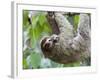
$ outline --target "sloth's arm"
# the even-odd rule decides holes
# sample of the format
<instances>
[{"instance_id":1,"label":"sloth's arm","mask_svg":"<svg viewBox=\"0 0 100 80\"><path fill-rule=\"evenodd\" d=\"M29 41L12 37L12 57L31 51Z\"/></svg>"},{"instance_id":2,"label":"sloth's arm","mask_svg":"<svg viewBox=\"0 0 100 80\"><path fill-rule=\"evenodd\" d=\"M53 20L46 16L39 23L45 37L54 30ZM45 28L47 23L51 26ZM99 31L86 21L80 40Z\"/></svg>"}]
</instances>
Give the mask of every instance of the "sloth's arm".
<instances>
[{"instance_id":1,"label":"sloth's arm","mask_svg":"<svg viewBox=\"0 0 100 80\"><path fill-rule=\"evenodd\" d=\"M91 40L91 32L90 28L91 30L90 26L91 22L90 24L90 19L88 14L80 14L80 18L77 31L77 36L73 38L71 47L75 50L78 50L79 52L79 50L83 52L82 55L84 55L84 57L86 57L90 56L90 49L91 45L90 47L91 42L90 44Z\"/></svg>"}]
</instances>

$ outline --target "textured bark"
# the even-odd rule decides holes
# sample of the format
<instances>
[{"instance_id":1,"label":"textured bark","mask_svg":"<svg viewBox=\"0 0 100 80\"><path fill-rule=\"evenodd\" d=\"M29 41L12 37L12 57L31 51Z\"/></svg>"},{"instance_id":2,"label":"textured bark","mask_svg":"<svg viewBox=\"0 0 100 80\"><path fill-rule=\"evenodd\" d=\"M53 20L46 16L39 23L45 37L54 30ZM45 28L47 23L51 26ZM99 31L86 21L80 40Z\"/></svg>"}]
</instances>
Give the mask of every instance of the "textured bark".
<instances>
[{"instance_id":1,"label":"textured bark","mask_svg":"<svg viewBox=\"0 0 100 80\"><path fill-rule=\"evenodd\" d=\"M52 30L54 28L58 30L61 33L57 34L59 33L53 33L56 34L59 38L59 40L51 46L53 47L47 50L44 49L46 48L42 48L43 54L48 58L49 58L54 61L60 63L64 64L73 62L77 61L81 61L86 59L86 58L90 57L90 46L91 48L90 43L91 38L90 36L91 32L90 34L90 24L89 15L87 14L80 14L80 18L78 27L77 31L77 35L75 37L73 31L73 27L67 19L60 13L54 13L54 17L52 18L51 16L51 20L52 20L51 22L49 21L51 26L52 26ZM52 21L56 21L53 23L51 23ZM52 35L48 38L50 38L54 35ZM52 24L55 24L56 23L56 26Z\"/></svg>"}]
</instances>

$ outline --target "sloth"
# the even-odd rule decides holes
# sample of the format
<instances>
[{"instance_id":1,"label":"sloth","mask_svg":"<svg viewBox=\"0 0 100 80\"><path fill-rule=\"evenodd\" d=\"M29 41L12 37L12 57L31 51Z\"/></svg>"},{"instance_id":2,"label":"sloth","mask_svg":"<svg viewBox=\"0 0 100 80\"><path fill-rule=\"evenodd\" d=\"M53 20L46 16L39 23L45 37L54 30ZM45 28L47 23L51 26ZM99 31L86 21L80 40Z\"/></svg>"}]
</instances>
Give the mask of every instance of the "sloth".
<instances>
[{"instance_id":1,"label":"sloth","mask_svg":"<svg viewBox=\"0 0 100 80\"><path fill-rule=\"evenodd\" d=\"M89 50L86 49L90 49L90 33L89 18L87 15L88 14L84 14L80 15L80 21L77 31L77 36L75 37L74 38L73 27L67 19L60 13L54 13L54 17L52 18L55 18L56 22L58 25L60 32L59 34L54 34L48 37L44 37L41 41L41 49L46 59L47 58L48 58L58 63L65 64L74 62L78 61L82 61L84 59L88 57L90 57L90 53ZM85 24L82 23L86 22L85 23Z\"/></svg>"}]
</instances>

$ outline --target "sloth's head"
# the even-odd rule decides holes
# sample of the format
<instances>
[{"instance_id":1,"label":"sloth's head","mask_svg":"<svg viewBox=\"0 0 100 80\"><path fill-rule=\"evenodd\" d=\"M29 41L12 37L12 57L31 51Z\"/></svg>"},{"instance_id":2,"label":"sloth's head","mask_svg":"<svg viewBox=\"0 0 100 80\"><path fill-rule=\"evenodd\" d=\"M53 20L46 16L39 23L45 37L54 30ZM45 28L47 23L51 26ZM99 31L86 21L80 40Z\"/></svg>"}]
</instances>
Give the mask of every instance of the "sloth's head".
<instances>
[{"instance_id":1,"label":"sloth's head","mask_svg":"<svg viewBox=\"0 0 100 80\"><path fill-rule=\"evenodd\" d=\"M46 37L42 39L41 42L41 49L44 50L48 50L52 48L53 42L50 38L51 37Z\"/></svg>"},{"instance_id":2,"label":"sloth's head","mask_svg":"<svg viewBox=\"0 0 100 80\"><path fill-rule=\"evenodd\" d=\"M53 36L43 38L43 40L41 42L41 48L47 50L51 50L49 49L53 48L54 45L56 45L54 44L58 42L59 38L57 35L51 35Z\"/></svg>"}]
</instances>

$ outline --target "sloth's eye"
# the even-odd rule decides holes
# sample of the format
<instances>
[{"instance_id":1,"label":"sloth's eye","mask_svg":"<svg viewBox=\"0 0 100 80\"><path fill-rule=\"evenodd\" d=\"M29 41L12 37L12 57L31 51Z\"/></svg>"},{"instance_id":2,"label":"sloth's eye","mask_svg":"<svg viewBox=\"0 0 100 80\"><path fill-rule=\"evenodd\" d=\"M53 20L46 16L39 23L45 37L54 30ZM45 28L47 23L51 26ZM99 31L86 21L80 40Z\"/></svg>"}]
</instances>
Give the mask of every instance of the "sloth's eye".
<instances>
[{"instance_id":1,"label":"sloth's eye","mask_svg":"<svg viewBox=\"0 0 100 80\"><path fill-rule=\"evenodd\" d=\"M49 41L51 41L50 39Z\"/></svg>"},{"instance_id":2,"label":"sloth's eye","mask_svg":"<svg viewBox=\"0 0 100 80\"><path fill-rule=\"evenodd\" d=\"M60 37L55 37L58 38Z\"/></svg>"}]
</instances>

